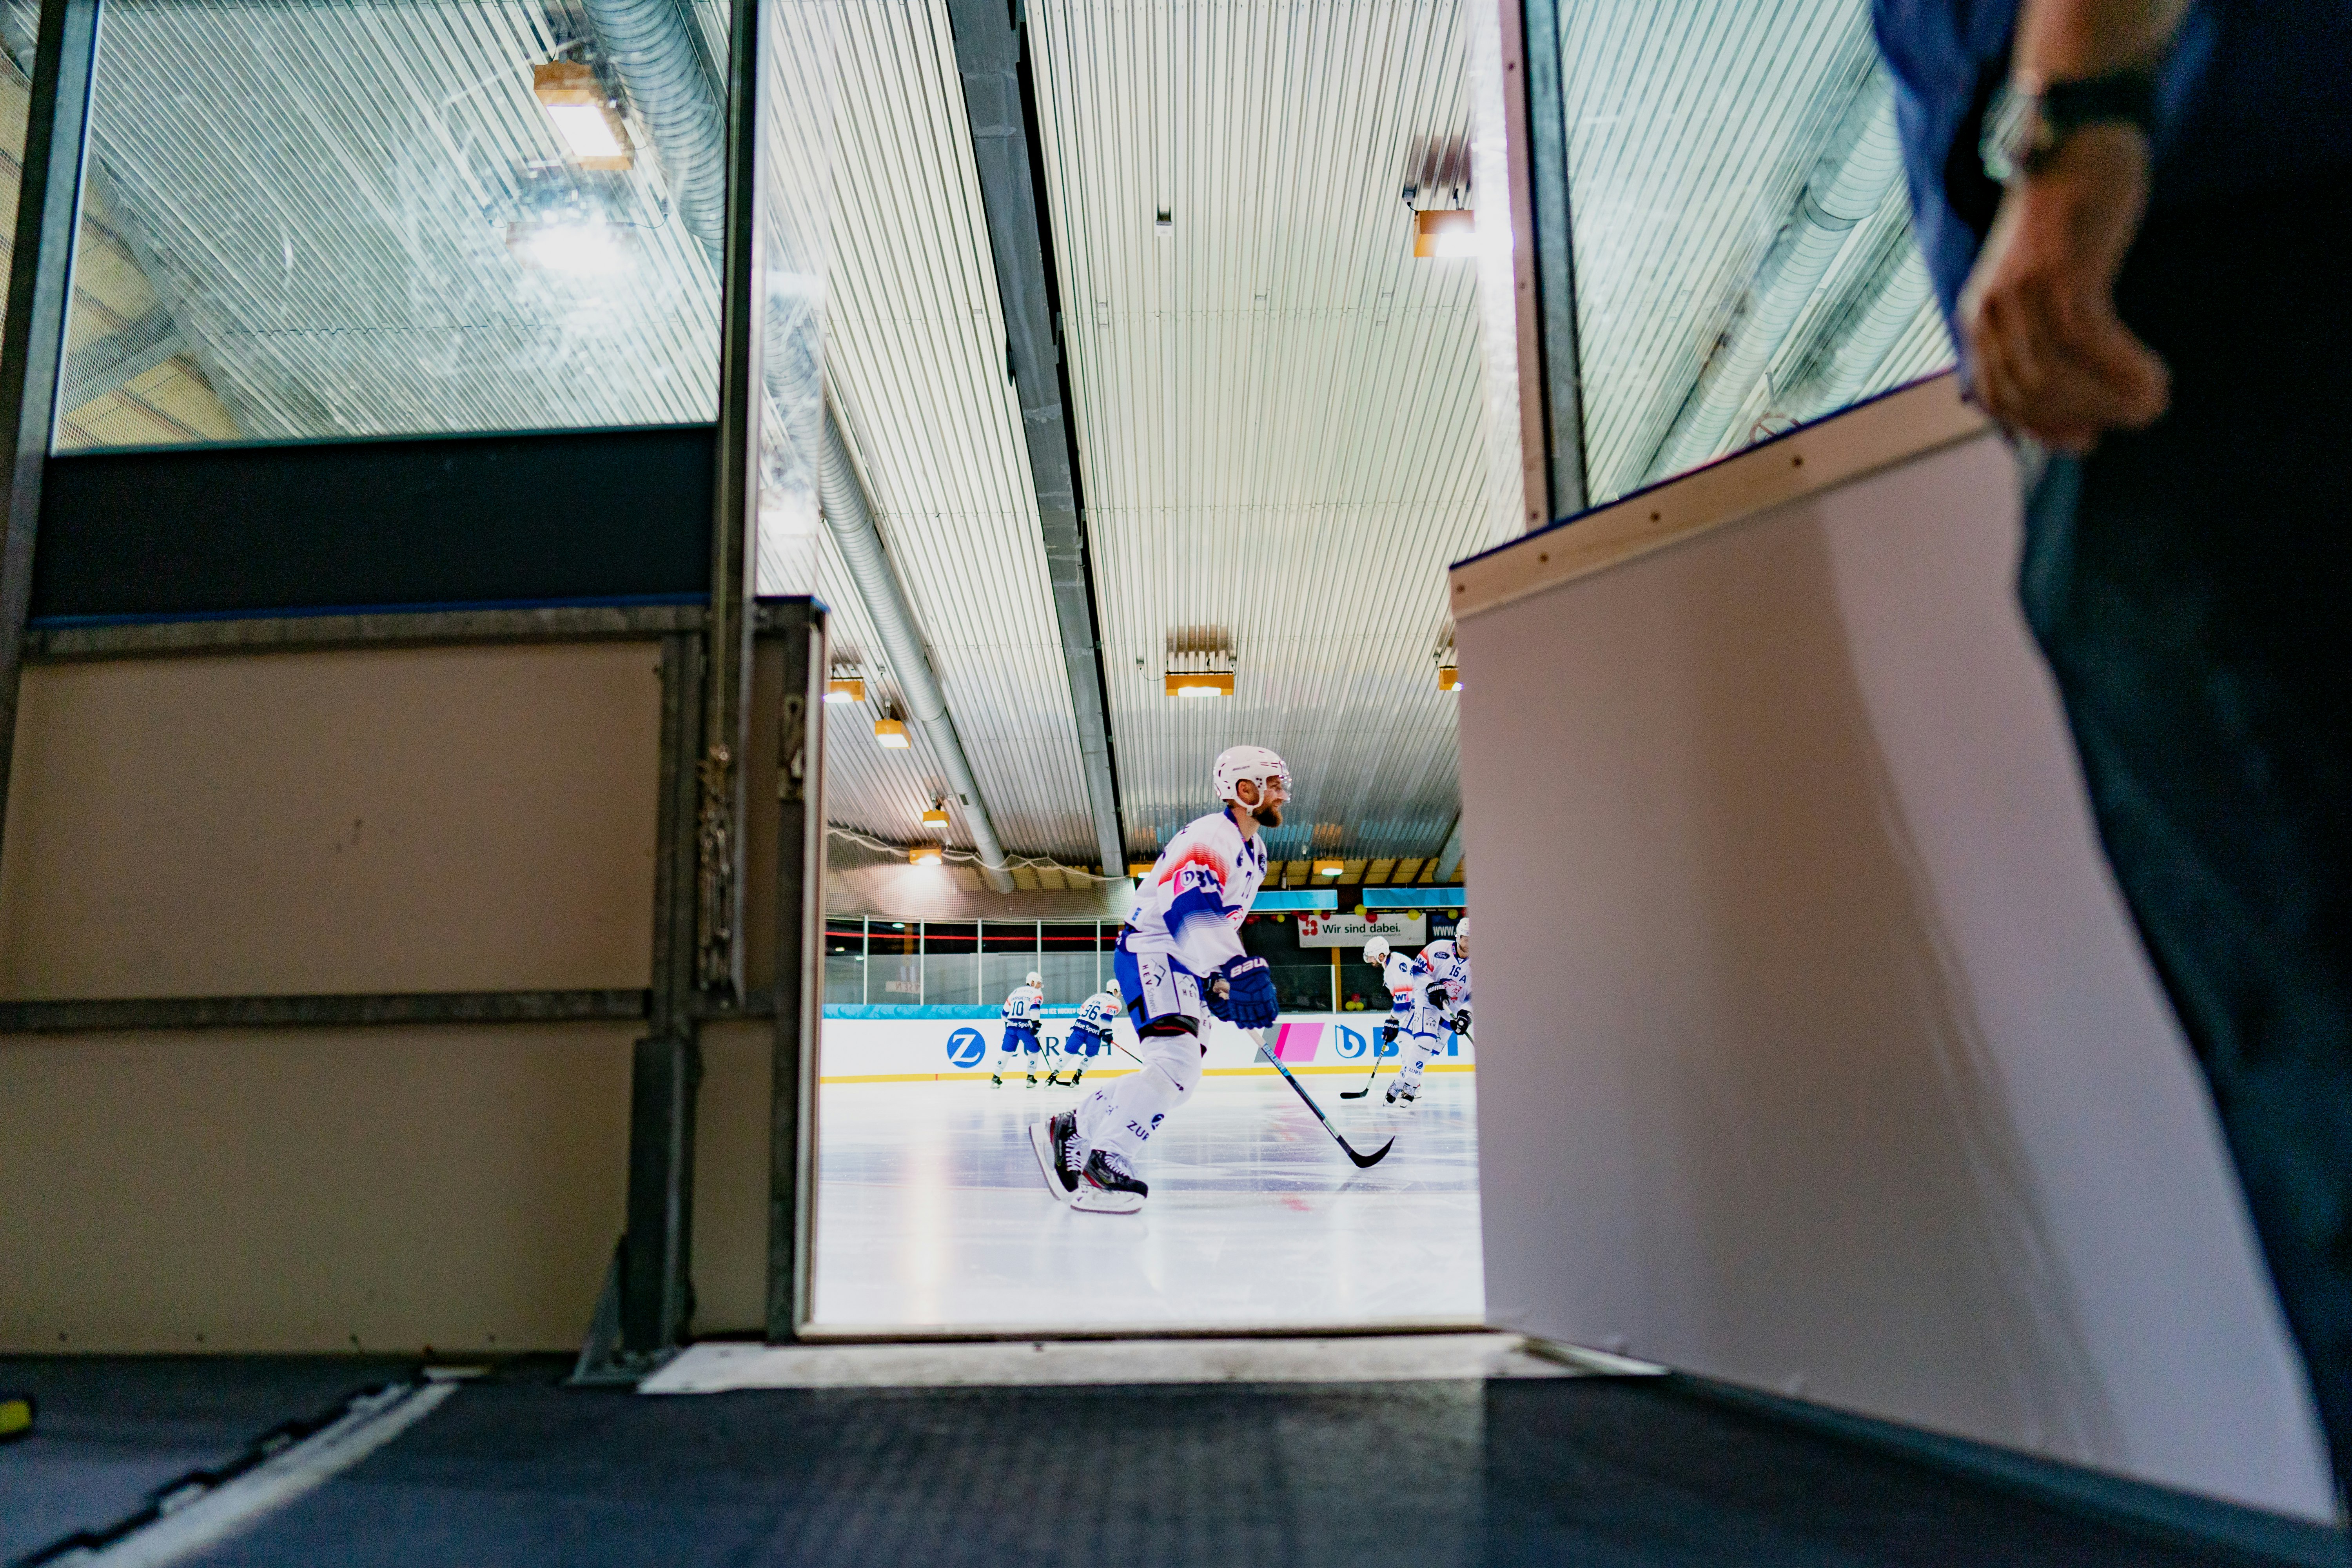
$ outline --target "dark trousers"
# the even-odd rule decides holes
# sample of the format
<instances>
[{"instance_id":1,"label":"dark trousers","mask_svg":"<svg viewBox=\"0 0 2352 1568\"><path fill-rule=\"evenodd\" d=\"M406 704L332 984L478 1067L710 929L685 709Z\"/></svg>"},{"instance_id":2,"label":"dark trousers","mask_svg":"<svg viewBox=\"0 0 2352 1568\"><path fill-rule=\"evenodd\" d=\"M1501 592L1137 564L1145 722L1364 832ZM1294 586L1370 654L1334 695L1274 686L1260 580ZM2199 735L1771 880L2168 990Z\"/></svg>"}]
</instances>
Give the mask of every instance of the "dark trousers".
<instances>
[{"instance_id":1,"label":"dark trousers","mask_svg":"<svg viewBox=\"0 0 2352 1568\"><path fill-rule=\"evenodd\" d=\"M2055 460L2029 500L2021 588L2026 612L2061 689L2108 858L2205 1075L2288 1321L2303 1352L2342 1486L2352 1474L2352 281L2347 172L2300 188L2250 195L2221 206L2154 213L2117 286L2122 314L2172 365L2175 405L2150 431L2108 437L2085 461Z\"/></svg>"}]
</instances>

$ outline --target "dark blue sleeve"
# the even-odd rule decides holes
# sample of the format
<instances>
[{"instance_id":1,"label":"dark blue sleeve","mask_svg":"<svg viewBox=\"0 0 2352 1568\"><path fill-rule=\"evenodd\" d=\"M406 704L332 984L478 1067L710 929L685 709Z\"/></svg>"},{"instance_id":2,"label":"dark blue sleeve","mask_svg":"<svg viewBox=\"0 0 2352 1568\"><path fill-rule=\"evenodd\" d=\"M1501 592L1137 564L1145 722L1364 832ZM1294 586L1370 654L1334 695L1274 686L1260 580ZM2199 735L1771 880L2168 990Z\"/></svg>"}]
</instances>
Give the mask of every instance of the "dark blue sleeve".
<instances>
[{"instance_id":1,"label":"dark blue sleeve","mask_svg":"<svg viewBox=\"0 0 2352 1568\"><path fill-rule=\"evenodd\" d=\"M1873 0L1873 28L1893 82L1895 112L1916 237L1924 262L1948 325L1955 320L1957 298L1975 260L1981 237L1955 207L1946 175L1958 137L1973 134L1972 113L1987 72L2003 68L2011 51L2019 0ZM1972 147L1958 154L1972 160Z\"/></svg>"}]
</instances>

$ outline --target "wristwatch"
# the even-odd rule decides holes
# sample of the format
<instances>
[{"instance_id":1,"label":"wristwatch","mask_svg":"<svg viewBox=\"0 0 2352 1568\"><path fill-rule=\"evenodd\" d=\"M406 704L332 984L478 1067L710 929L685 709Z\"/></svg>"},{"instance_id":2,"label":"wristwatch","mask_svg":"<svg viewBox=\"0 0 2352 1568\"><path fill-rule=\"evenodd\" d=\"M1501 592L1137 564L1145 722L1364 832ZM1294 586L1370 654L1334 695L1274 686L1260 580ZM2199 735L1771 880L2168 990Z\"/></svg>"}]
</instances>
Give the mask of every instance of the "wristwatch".
<instances>
[{"instance_id":1,"label":"wristwatch","mask_svg":"<svg viewBox=\"0 0 2352 1568\"><path fill-rule=\"evenodd\" d=\"M2014 84L2002 87L1987 110L1979 150L1986 174L1998 184L2041 171L2074 132L2095 123L2121 122L2136 125L2145 134L2153 135L2157 92L2154 72L2134 68L2081 80L2045 83L2036 91L2021 91Z\"/></svg>"}]
</instances>

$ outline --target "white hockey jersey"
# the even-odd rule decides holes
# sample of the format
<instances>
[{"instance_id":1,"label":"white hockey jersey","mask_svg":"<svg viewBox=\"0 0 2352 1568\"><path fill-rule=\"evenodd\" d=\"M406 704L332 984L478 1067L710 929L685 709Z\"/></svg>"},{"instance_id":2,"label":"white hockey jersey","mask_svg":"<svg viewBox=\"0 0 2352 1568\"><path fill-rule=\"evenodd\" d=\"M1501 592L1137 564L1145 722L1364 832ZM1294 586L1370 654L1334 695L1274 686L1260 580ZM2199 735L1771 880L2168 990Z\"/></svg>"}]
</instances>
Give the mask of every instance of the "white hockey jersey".
<instances>
[{"instance_id":1,"label":"white hockey jersey","mask_svg":"<svg viewBox=\"0 0 2352 1568\"><path fill-rule=\"evenodd\" d=\"M1472 986L1470 960L1459 953L1451 940L1444 940L1425 946L1419 957L1432 978L1444 986L1449 999L1449 1010L1458 1010L1471 1005Z\"/></svg>"},{"instance_id":2,"label":"white hockey jersey","mask_svg":"<svg viewBox=\"0 0 2352 1568\"><path fill-rule=\"evenodd\" d=\"M1262 836L1254 833L1244 842L1229 809L1196 819L1171 838L1138 891L1138 903L1129 917L1119 942L1129 952L1171 956L1195 976L1208 976L1244 952L1238 931L1267 872L1267 854Z\"/></svg>"},{"instance_id":3,"label":"white hockey jersey","mask_svg":"<svg viewBox=\"0 0 2352 1568\"><path fill-rule=\"evenodd\" d=\"M1432 980L1431 972L1422 959L1400 951L1391 950L1383 967L1384 982L1391 996L1391 1012L1403 1014L1425 1004L1427 991Z\"/></svg>"},{"instance_id":4,"label":"white hockey jersey","mask_svg":"<svg viewBox=\"0 0 2352 1568\"><path fill-rule=\"evenodd\" d=\"M1097 992L1091 995L1082 1006L1073 1025L1074 1031L1087 1031L1108 1036L1111 1032L1113 1021L1121 1005L1105 992Z\"/></svg>"},{"instance_id":5,"label":"white hockey jersey","mask_svg":"<svg viewBox=\"0 0 2352 1568\"><path fill-rule=\"evenodd\" d=\"M1041 989L1024 983L1015 987L1008 995L1002 1007L1002 1018L1005 1025L1034 1026L1042 1008L1044 1000Z\"/></svg>"}]
</instances>

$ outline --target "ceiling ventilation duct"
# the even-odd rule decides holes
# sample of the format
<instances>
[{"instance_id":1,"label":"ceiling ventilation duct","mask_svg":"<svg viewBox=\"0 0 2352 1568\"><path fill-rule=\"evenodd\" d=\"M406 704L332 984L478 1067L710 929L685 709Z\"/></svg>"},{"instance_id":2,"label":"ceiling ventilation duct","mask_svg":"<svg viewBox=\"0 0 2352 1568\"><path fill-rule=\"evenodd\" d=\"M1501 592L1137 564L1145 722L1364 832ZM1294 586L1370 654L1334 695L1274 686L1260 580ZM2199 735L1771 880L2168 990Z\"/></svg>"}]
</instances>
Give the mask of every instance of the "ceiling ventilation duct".
<instances>
[{"instance_id":1,"label":"ceiling ventilation duct","mask_svg":"<svg viewBox=\"0 0 2352 1568\"><path fill-rule=\"evenodd\" d=\"M673 207L686 230L715 252L723 238L725 218L725 118L719 98L677 0L583 0L583 6L608 60L614 67L651 133L667 181Z\"/></svg>"},{"instance_id":2,"label":"ceiling ventilation duct","mask_svg":"<svg viewBox=\"0 0 2352 1568\"><path fill-rule=\"evenodd\" d=\"M947 775L949 787L964 804L966 819L989 886L999 894L1014 890L983 796L972 774L899 585L886 555L863 489L830 408L824 414L820 482L823 514L882 643L912 718L922 727Z\"/></svg>"},{"instance_id":3,"label":"ceiling ventilation duct","mask_svg":"<svg viewBox=\"0 0 2352 1568\"><path fill-rule=\"evenodd\" d=\"M1685 398L1645 471L1644 482L1652 482L1704 462L1723 448L1732 421L1786 339L1855 226L1877 209L1895 184L1901 165L1889 87L1882 72L1874 69L1859 85L1813 166L1792 218L1777 235L1754 277L1753 285Z\"/></svg>"}]
</instances>

